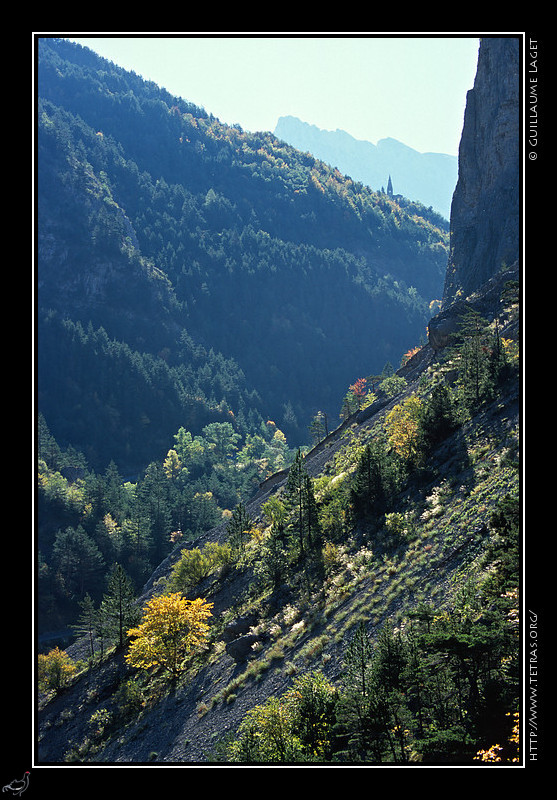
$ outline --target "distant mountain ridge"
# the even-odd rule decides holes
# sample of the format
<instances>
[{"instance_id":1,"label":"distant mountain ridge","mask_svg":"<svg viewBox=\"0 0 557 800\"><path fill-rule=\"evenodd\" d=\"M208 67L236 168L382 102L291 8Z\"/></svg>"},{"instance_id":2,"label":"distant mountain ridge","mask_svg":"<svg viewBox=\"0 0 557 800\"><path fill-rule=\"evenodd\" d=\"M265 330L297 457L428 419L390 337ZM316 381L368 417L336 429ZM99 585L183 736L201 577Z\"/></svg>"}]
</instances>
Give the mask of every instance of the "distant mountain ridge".
<instances>
[{"instance_id":1,"label":"distant mountain ridge","mask_svg":"<svg viewBox=\"0 0 557 800\"><path fill-rule=\"evenodd\" d=\"M456 156L438 153L421 153L393 138L380 139L375 145L368 141L356 139L343 130L328 131L290 116L281 116L274 130L274 135L300 150L305 151L337 168L354 179L361 181L377 191L386 186L390 174L395 193L432 207L446 219L450 219L451 200L458 176L458 161Z\"/></svg>"}]
</instances>

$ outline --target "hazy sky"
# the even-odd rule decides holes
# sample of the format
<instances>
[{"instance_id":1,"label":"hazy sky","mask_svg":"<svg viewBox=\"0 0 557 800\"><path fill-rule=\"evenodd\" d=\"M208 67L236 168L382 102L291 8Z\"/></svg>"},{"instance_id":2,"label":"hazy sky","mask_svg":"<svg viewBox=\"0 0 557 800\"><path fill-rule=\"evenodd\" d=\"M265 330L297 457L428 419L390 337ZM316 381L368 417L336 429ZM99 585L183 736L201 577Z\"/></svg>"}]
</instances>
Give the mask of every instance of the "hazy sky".
<instances>
[{"instance_id":1,"label":"hazy sky","mask_svg":"<svg viewBox=\"0 0 557 800\"><path fill-rule=\"evenodd\" d=\"M379 139L390 136L421 152L439 152L457 155L462 130L466 93L473 86L479 44L478 37L468 34L424 35L308 34L263 32L254 34L221 33L101 35L58 34L84 45L106 58L204 109L226 124L239 124L245 131L274 130L279 116L292 115L326 130L342 129L356 138L376 143Z\"/></svg>"}]
</instances>

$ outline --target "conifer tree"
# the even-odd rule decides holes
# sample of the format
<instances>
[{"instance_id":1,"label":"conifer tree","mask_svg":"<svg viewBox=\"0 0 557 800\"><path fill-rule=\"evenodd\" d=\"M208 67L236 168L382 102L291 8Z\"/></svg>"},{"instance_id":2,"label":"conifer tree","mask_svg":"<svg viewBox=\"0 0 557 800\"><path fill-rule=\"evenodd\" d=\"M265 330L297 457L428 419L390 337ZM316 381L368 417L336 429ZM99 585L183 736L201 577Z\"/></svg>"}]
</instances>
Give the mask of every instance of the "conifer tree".
<instances>
[{"instance_id":1,"label":"conifer tree","mask_svg":"<svg viewBox=\"0 0 557 800\"><path fill-rule=\"evenodd\" d=\"M107 628L117 640L120 648L123 644L125 631L136 623L140 617L140 613L135 601L135 593L130 579L120 564L114 563L109 576L107 591L103 597L102 604L107 621Z\"/></svg>"},{"instance_id":2,"label":"conifer tree","mask_svg":"<svg viewBox=\"0 0 557 800\"><path fill-rule=\"evenodd\" d=\"M102 660L104 653L104 645L110 641L113 634L113 630L111 626L111 621L107 613L105 605L101 602L96 612L95 623L95 635L100 647L100 659Z\"/></svg>"},{"instance_id":3,"label":"conifer tree","mask_svg":"<svg viewBox=\"0 0 557 800\"><path fill-rule=\"evenodd\" d=\"M289 471L285 492L286 498L294 512L296 519L295 527L298 533L298 544L300 557L303 557L305 551L304 544L304 491L306 484L305 480L307 473L304 463L304 456L299 448Z\"/></svg>"},{"instance_id":4,"label":"conifer tree","mask_svg":"<svg viewBox=\"0 0 557 800\"><path fill-rule=\"evenodd\" d=\"M384 488L382 454L379 446L376 442L367 444L361 455L351 483L351 502L355 513L365 515L371 512L375 504L384 497Z\"/></svg>"},{"instance_id":5,"label":"conifer tree","mask_svg":"<svg viewBox=\"0 0 557 800\"><path fill-rule=\"evenodd\" d=\"M326 437L328 433L327 426L327 415L323 412L319 411L312 420L309 427L313 442L316 444Z\"/></svg>"},{"instance_id":6,"label":"conifer tree","mask_svg":"<svg viewBox=\"0 0 557 800\"><path fill-rule=\"evenodd\" d=\"M297 534L297 542L299 558L303 559L315 551L320 541L320 530L316 499L314 493L312 481L305 466L304 457L299 448L289 472L285 493L285 497L293 513L294 520L292 524L293 532Z\"/></svg>"},{"instance_id":7,"label":"conifer tree","mask_svg":"<svg viewBox=\"0 0 557 800\"><path fill-rule=\"evenodd\" d=\"M406 658L403 640L399 633L393 631L393 625L389 622L384 625L379 634L374 655L373 673L375 681L388 690L394 689L399 690L403 688L403 675L406 664Z\"/></svg>"},{"instance_id":8,"label":"conifer tree","mask_svg":"<svg viewBox=\"0 0 557 800\"><path fill-rule=\"evenodd\" d=\"M285 547L285 527L288 516L288 512L284 504L276 497L271 497L262 507L263 512L271 523L271 530L263 546L263 555L259 563L259 573L263 575L265 580L269 581L274 589L279 588L285 576L288 564L287 553Z\"/></svg>"},{"instance_id":9,"label":"conifer tree","mask_svg":"<svg viewBox=\"0 0 557 800\"><path fill-rule=\"evenodd\" d=\"M459 423L457 405L451 388L446 383L439 383L432 390L430 398L424 407L420 423L421 429L421 445L424 449L426 457L433 448L439 444L457 428Z\"/></svg>"},{"instance_id":10,"label":"conifer tree","mask_svg":"<svg viewBox=\"0 0 557 800\"><path fill-rule=\"evenodd\" d=\"M235 508L229 521L227 527L227 534L228 540L231 546L238 551L242 550L245 544L249 530L253 527L253 521L248 513L244 503L240 502Z\"/></svg>"},{"instance_id":11,"label":"conifer tree","mask_svg":"<svg viewBox=\"0 0 557 800\"><path fill-rule=\"evenodd\" d=\"M71 626L77 637L83 636L87 637L89 643L90 657L94 659L94 646L96 626L97 614L92 597L87 593L83 599L79 604L81 609L81 613L77 620L76 624Z\"/></svg>"},{"instance_id":12,"label":"conifer tree","mask_svg":"<svg viewBox=\"0 0 557 800\"><path fill-rule=\"evenodd\" d=\"M351 687L356 688L363 696L367 696L370 686L370 670L373 654L373 650L369 636L367 632L365 624L361 621L358 626L355 633L350 642L347 649L345 658L346 674L346 681Z\"/></svg>"},{"instance_id":13,"label":"conifer tree","mask_svg":"<svg viewBox=\"0 0 557 800\"><path fill-rule=\"evenodd\" d=\"M66 596L82 599L88 591L94 596L99 588L101 579L105 568L104 560L97 546L80 525L76 529L69 527L57 534L53 549L53 563L56 570L56 577Z\"/></svg>"},{"instance_id":14,"label":"conifer tree","mask_svg":"<svg viewBox=\"0 0 557 800\"><path fill-rule=\"evenodd\" d=\"M104 495L106 506L111 515L118 521L122 520L127 512L127 500L126 493L123 487L122 479L114 462L112 460L105 471L104 478Z\"/></svg>"},{"instance_id":15,"label":"conifer tree","mask_svg":"<svg viewBox=\"0 0 557 800\"><path fill-rule=\"evenodd\" d=\"M148 498L142 484L138 484L134 489L133 496L131 514L121 527L126 541L125 551L127 558L126 563L128 571L137 585L145 579L152 566L150 559L153 542L151 532L151 522Z\"/></svg>"},{"instance_id":16,"label":"conifer tree","mask_svg":"<svg viewBox=\"0 0 557 800\"><path fill-rule=\"evenodd\" d=\"M488 323L476 310L470 309L461 316L459 329L455 338L457 343L450 351L450 355L457 364L458 374L457 384L464 404L469 407L477 407L487 396L493 388L492 371L492 348L497 347L488 328Z\"/></svg>"},{"instance_id":17,"label":"conifer tree","mask_svg":"<svg viewBox=\"0 0 557 800\"><path fill-rule=\"evenodd\" d=\"M384 707L375 691L372 673L373 657L373 650L364 622L360 623L346 650L345 661L344 685L338 709L339 729L339 741L346 740L346 756L359 761L372 759L380 761L383 750Z\"/></svg>"},{"instance_id":18,"label":"conifer tree","mask_svg":"<svg viewBox=\"0 0 557 800\"><path fill-rule=\"evenodd\" d=\"M315 496L311 477L306 473L304 477L303 498L305 517L306 538L308 550L314 550L320 542L320 530L317 503Z\"/></svg>"},{"instance_id":19,"label":"conifer tree","mask_svg":"<svg viewBox=\"0 0 557 800\"><path fill-rule=\"evenodd\" d=\"M169 485L163 463L155 462L148 466L142 486L142 491L147 497L147 509L150 525L150 535L153 545L153 552L152 561L156 564L160 563L169 551L169 538L172 527L172 520L169 499Z\"/></svg>"},{"instance_id":20,"label":"conifer tree","mask_svg":"<svg viewBox=\"0 0 557 800\"><path fill-rule=\"evenodd\" d=\"M262 577L264 582L270 584L273 591L280 589L284 582L287 575L288 563L287 553L284 546L283 536L280 528L272 526L269 536L265 539L262 547L261 556L257 566L257 572Z\"/></svg>"}]
</instances>

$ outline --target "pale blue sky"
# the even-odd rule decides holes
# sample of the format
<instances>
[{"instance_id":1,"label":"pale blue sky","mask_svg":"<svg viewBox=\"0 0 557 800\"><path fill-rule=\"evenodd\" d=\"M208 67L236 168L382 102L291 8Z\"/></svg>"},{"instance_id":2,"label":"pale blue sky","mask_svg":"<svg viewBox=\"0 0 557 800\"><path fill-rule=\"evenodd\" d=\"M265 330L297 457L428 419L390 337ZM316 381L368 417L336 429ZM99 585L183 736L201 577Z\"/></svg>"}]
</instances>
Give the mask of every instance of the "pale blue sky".
<instances>
[{"instance_id":1,"label":"pale blue sky","mask_svg":"<svg viewBox=\"0 0 557 800\"><path fill-rule=\"evenodd\" d=\"M467 34L427 35L326 34L268 33L254 34L217 33L165 34L59 34L85 45L104 57L206 110L224 123L240 125L246 131L273 130L280 116L292 115L326 130L342 129L354 137L374 142L390 136L421 152L439 152L457 155L462 128L467 90L473 86L479 42L476 36Z\"/></svg>"}]
</instances>

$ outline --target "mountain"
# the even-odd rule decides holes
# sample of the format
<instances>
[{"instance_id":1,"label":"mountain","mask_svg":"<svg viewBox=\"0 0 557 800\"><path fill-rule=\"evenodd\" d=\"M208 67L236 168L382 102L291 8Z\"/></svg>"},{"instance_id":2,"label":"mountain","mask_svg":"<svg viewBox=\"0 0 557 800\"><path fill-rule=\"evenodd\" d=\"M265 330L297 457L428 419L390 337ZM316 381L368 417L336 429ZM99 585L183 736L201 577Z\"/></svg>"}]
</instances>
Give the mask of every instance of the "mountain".
<instances>
[{"instance_id":1,"label":"mountain","mask_svg":"<svg viewBox=\"0 0 557 800\"><path fill-rule=\"evenodd\" d=\"M165 453L181 424L197 432L207 423L233 418L245 427L249 413L275 421L293 444L307 443L309 422L319 410L336 419L349 386L363 371L379 373L387 363L398 365L403 354L423 339L431 303L441 297L448 252L448 226L441 217L418 203L377 193L267 133L251 134L222 124L208 113L71 42L45 38L38 42L37 237L39 408L58 443L79 449L96 470L113 461L128 475Z\"/></svg>"},{"instance_id":2,"label":"mountain","mask_svg":"<svg viewBox=\"0 0 557 800\"><path fill-rule=\"evenodd\" d=\"M452 202L451 221L451 250L445 284L443 302L444 307L470 293L500 270L510 266L520 258L520 77L520 47L516 37L503 38L487 38L479 54L477 72L473 88L468 92L463 131L459 149L459 177Z\"/></svg>"},{"instance_id":3,"label":"mountain","mask_svg":"<svg viewBox=\"0 0 557 800\"><path fill-rule=\"evenodd\" d=\"M358 140L342 130L330 131L324 130L291 116L284 116L279 118L274 131L275 135L303 152L308 152L356 180L364 183L378 191L386 189L390 176L395 192L431 207L445 218L449 220L451 202L458 175L458 160L455 156L437 153L421 153L391 137L378 140L376 145L364 140Z\"/></svg>"},{"instance_id":4,"label":"mountain","mask_svg":"<svg viewBox=\"0 0 557 800\"><path fill-rule=\"evenodd\" d=\"M453 337L434 337L414 351L394 373L371 376L353 392L357 403L338 427L322 430L315 445L261 480L251 495L189 542L179 538L134 595L118 570L96 599L83 599L76 640L65 649L40 653L36 757L39 765L266 766L446 766L520 765L524 755L517 738L522 692L520 612L522 601L520 466L520 295L516 265L477 282L438 315L452 313ZM134 545L141 520L116 514L139 492L127 483L97 481L90 496L75 475L64 484L48 465L46 447L41 476L59 513L108 538L112 547L130 530ZM189 477L169 459L160 480L142 484L142 496L161 511L163 493ZM488 67L477 84L494 81L490 69L504 69L510 79L512 63L497 64L490 56L499 42L483 38L479 49ZM72 574L67 560L54 574L52 593ZM195 442L183 435L175 448L191 456ZM74 573L82 580L84 566L96 565L92 553ZM184 626L178 639L171 635L179 619ZM38 576L45 585L49 575L41 563ZM129 638L118 635L124 622Z\"/></svg>"},{"instance_id":5,"label":"mountain","mask_svg":"<svg viewBox=\"0 0 557 800\"><path fill-rule=\"evenodd\" d=\"M228 544L228 528L225 521L187 547L179 546L156 569L137 600L141 606L173 589L211 604L212 622L205 649L188 661L186 670L170 683L162 670L129 668L124 646L102 657L97 643L93 668L87 669L89 638L82 638L66 650L71 663L79 664L76 679L59 693L45 693L40 705L38 763L145 765L222 764L232 757L232 741L241 742L244 751L233 756L243 762L262 761L261 751L248 747L250 713L261 735L304 685L316 703L330 692L322 733L326 751L288 750L290 728L282 729L283 756L278 749L270 759L276 763L358 765L383 762L413 765L473 765L477 753L512 739L512 725L520 693L517 684L519 657L517 580L520 574L517 545L519 386L514 370L500 383L493 399L482 402L463 422L440 432L424 466L408 470L408 462L384 455L384 477L395 467L398 477L370 510L355 505L358 490L357 476L364 475L366 444L375 449L388 417L418 396L427 408L432 386L444 386L452 371L427 344L397 376L403 388L394 396L383 395L308 453L303 462L313 485L325 561L317 560L314 548L300 561L292 554L285 562L272 560L273 511L286 502L289 472L283 471L266 480L245 508L255 531L239 555L222 567L215 562L199 580L194 575L194 563ZM359 730L344 705L336 707L342 727L338 739L331 734L333 688L345 702L358 684L346 680L351 649L364 624L370 653L384 640L392 661L387 674L402 694L395 694L384 714L404 715L407 734L390 749L384 733L372 754L346 741ZM298 535L294 515L287 517L284 538L293 547ZM502 309L510 330L516 322L516 306ZM414 667L421 680L402 672ZM281 578L273 583L272 564Z\"/></svg>"}]
</instances>

